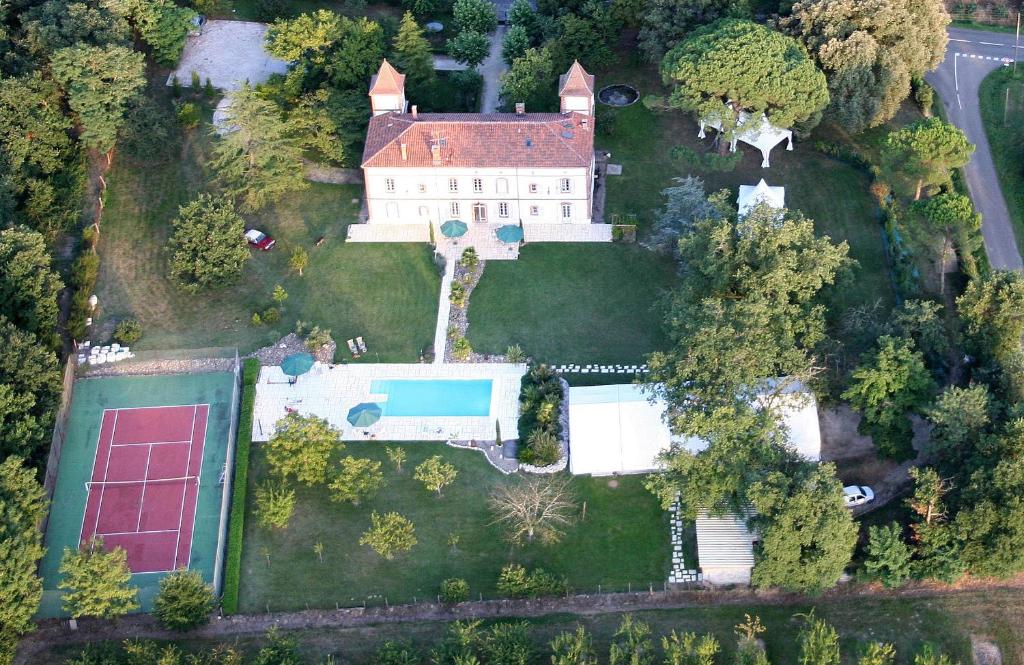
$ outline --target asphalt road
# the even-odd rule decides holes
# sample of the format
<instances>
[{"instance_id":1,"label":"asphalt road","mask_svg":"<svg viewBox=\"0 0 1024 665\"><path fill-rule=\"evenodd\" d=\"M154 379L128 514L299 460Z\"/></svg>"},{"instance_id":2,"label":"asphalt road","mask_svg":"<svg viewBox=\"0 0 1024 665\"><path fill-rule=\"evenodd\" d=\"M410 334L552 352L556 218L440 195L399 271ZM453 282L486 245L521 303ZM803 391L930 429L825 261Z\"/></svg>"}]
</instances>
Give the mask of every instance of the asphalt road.
<instances>
[{"instance_id":1,"label":"asphalt road","mask_svg":"<svg viewBox=\"0 0 1024 665\"><path fill-rule=\"evenodd\" d=\"M976 207L982 216L982 232L987 255L993 268L1023 270L1024 266L1016 241L1013 225L997 177L980 113L978 93L981 81L994 69L1012 61L1014 56L1014 35L973 30L949 28L950 40L945 59L938 69L925 77L938 92L951 122L961 128L976 147L976 152L965 169L966 183Z\"/></svg>"}]
</instances>

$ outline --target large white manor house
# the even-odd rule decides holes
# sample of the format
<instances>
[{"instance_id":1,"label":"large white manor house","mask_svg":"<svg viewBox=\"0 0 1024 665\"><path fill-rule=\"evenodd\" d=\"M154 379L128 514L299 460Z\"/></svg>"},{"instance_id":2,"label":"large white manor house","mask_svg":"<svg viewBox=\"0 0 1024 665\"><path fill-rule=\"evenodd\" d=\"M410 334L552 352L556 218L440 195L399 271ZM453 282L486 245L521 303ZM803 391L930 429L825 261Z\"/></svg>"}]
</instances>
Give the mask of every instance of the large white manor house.
<instances>
[{"instance_id":1,"label":"large white manor house","mask_svg":"<svg viewBox=\"0 0 1024 665\"><path fill-rule=\"evenodd\" d=\"M453 218L468 223L513 224L589 224L592 220L594 173L594 80L577 61L559 80L560 113L527 113L522 104L516 104L516 113L418 113L416 105L409 106L404 91L405 76L384 60L369 89L373 115L368 128L362 163L365 181L368 224L440 224Z\"/></svg>"}]
</instances>

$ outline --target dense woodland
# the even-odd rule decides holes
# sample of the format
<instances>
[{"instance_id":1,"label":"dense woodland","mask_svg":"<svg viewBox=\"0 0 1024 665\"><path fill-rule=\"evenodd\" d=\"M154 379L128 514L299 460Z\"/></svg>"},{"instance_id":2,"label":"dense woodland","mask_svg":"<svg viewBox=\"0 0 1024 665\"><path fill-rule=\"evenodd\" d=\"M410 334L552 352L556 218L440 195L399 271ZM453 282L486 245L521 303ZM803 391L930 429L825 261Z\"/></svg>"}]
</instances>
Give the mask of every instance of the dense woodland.
<instances>
[{"instance_id":1,"label":"dense woodland","mask_svg":"<svg viewBox=\"0 0 1024 665\"><path fill-rule=\"evenodd\" d=\"M617 48L634 48L658 71L671 93L643 100L663 112L710 115L723 123L722 150L745 112L809 134L824 122L852 135L885 125L911 97L927 117L886 134L878 159L866 161L884 218L911 233L922 249L961 266L962 278L949 284L941 267L939 293L905 293L891 317L864 316L850 335L842 335L829 311L831 294L851 285L852 260L842 239L819 237L802 212L760 209L741 219L692 177L665 191L666 206L645 244L677 258L679 285L664 303L670 347L651 355L652 377L663 384L673 430L710 441L703 453L673 452L648 485L668 506L679 494L685 513L752 509L760 537L754 585L815 592L832 587L851 565L859 529L843 505L833 466L809 464L789 450L773 412L791 380L811 386L822 401L848 401L884 458L916 461L909 521L870 528L859 576L893 587L915 578L955 582L967 575L1005 577L1024 571L1024 281L1018 273L991 271L977 259L980 220L954 178L973 150L959 130L931 115L932 92L921 77L943 60L949 16L939 0L803 0L779 4L741 0L540 0L537 10L516 0L502 52L511 69L502 77L502 104L525 101L529 110L554 110L557 77L576 59L597 73L613 65ZM11 1L0 4L0 370L0 531L0 662L9 662L18 637L29 629L42 589L34 568L43 551L37 526L46 511L41 478L60 392L60 361L73 339L83 339L99 265L104 175L121 154L171 160L163 141L171 132L199 126L219 92L198 79L157 90L177 60L196 12L227 15L230 8L205 0L184 6L168 0ZM402 20L368 18L356 2L296 15L285 0L256 0L255 11L271 24L266 48L294 64L286 75L231 93L233 131L213 139L207 190L181 209L173 225L171 276L184 292L199 295L237 280L249 255L242 239L244 217L303 187L302 160L357 166L367 117L366 82L385 56L407 75L408 94L424 111L475 109L481 82L475 71L442 77L434 72L430 55L440 48L472 67L483 61L498 16L487 0L405 0ZM96 549L67 560L78 616L116 616L134 608L125 593L124 560ZM456 627L439 649L456 649L436 662L526 662L491 654L498 637L459 637ZM166 594L203 616L213 602L201 581L174 578ZM593 662L581 635L551 646L565 657L552 662ZM440 15L455 26L444 43L432 43L420 25ZM923 418L932 428L926 450L911 448L913 418ZM158 662L154 656L93 655L73 662ZM700 656L673 657L670 662L711 662L710 642ZM829 632L810 621L808 644ZM851 336L871 350L850 358ZM298 662L271 654L260 663ZM222 653L203 662L239 662ZM925 654L920 665L942 662L936 654ZM766 662L755 648L744 662ZM415 662L412 657L387 657L379 662ZM641 662L623 653L611 662ZM640 637L623 632L634 650ZM789 377L766 386L765 377ZM838 662L827 656L802 662Z\"/></svg>"}]
</instances>

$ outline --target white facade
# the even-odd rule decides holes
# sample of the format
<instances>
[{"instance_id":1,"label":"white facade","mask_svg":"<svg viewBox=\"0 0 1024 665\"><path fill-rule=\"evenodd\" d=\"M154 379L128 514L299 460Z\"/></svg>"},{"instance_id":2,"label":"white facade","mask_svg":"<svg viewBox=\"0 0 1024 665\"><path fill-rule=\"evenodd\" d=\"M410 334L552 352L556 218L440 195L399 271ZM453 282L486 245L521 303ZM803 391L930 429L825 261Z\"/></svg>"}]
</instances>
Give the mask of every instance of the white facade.
<instances>
[{"instance_id":1,"label":"white facade","mask_svg":"<svg viewBox=\"0 0 1024 665\"><path fill-rule=\"evenodd\" d=\"M382 224L441 223L450 219L457 219L469 223L526 224L537 223L590 223L593 181L590 175L594 169L579 168L542 169L496 168L381 167L364 169L369 222Z\"/></svg>"}]
</instances>

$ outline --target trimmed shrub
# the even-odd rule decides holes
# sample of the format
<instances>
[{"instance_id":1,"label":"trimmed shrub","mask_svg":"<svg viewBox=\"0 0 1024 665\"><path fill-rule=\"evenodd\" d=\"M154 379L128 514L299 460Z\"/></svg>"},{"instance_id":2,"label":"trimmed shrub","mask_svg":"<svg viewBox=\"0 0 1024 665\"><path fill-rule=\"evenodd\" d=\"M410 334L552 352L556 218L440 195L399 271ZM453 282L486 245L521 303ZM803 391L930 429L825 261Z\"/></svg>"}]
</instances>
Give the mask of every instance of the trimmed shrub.
<instances>
[{"instance_id":1,"label":"trimmed shrub","mask_svg":"<svg viewBox=\"0 0 1024 665\"><path fill-rule=\"evenodd\" d=\"M253 413L255 398L255 386L258 378L260 367L259 361L251 358L244 362L242 400L239 419L235 457L235 464L229 525L222 605L226 615L238 612L238 599L241 568L241 558L247 491L248 465L250 453Z\"/></svg>"},{"instance_id":2,"label":"trimmed shrub","mask_svg":"<svg viewBox=\"0 0 1024 665\"><path fill-rule=\"evenodd\" d=\"M443 581L440 588L440 598L443 603L454 604L466 601L469 597L469 585L466 580L459 578L450 578Z\"/></svg>"},{"instance_id":3,"label":"trimmed shrub","mask_svg":"<svg viewBox=\"0 0 1024 665\"><path fill-rule=\"evenodd\" d=\"M118 323L113 334L114 340L120 344L125 345L130 345L138 341L142 335L142 330L141 323L134 319L124 319Z\"/></svg>"}]
</instances>

